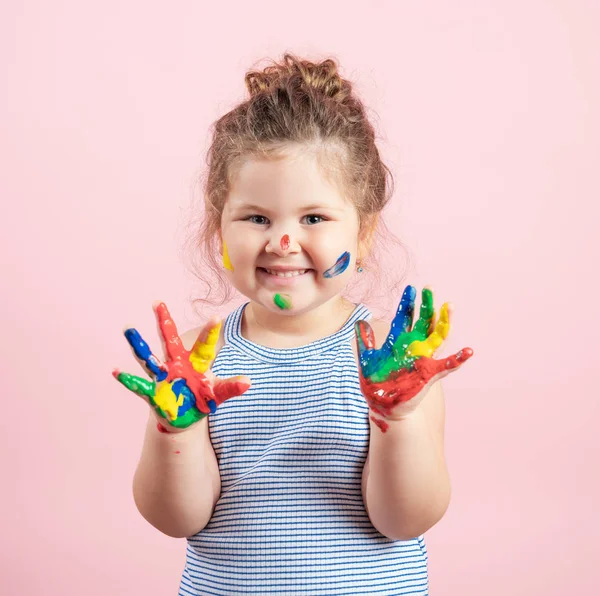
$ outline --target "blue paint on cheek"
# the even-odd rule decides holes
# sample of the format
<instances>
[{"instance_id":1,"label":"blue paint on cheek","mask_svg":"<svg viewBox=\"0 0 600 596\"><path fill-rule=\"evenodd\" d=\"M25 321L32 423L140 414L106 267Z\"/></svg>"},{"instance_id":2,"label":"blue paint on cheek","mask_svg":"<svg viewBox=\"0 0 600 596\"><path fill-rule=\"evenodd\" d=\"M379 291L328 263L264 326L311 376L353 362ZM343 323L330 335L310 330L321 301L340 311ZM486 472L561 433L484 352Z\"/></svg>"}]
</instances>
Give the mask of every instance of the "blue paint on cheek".
<instances>
[{"instance_id":1,"label":"blue paint on cheek","mask_svg":"<svg viewBox=\"0 0 600 596\"><path fill-rule=\"evenodd\" d=\"M322 275L326 278L331 278L336 276L344 272L347 268L350 262L350 252L344 252L338 259L334 265L330 268L326 270Z\"/></svg>"},{"instance_id":2,"label":"blue paint on cheek","mask_svg":"<svg viewBox=\"0 0 600 596\"><path fill-rule=\"evenodd\" d=\"M158 360L152 353L147 343L143 340L141 336L135 328L125 330L124 334L129 344L130 344L138 358L144 361L149 371L155 375L157 381L161 381L167 378L167 371L161 368Z\"/></svg>"}]
</instances>

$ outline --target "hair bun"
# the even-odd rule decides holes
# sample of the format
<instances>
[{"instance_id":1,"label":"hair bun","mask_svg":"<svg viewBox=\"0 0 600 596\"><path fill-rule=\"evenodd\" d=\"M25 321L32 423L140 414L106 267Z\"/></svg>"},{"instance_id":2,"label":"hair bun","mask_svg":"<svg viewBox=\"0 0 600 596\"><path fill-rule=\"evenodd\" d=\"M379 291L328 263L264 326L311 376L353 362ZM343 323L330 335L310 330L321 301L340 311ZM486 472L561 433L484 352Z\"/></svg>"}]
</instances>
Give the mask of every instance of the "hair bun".
<instances>
[{"instance_id":1,"label":"hair bun","mask_svg":"<svg viewBox=\"0 0 600 596\"><path fill-rule=\"evenodd\" d=\"M342 101L351 93L351 85L339 75L337 62L330 58L317 63L301 59L289 53L285 53L280 63L275 62L261 70L249 71L245 76L245 83L251 97L264 93L268 93L276 89L288 87L290 83L294 87L300 86L317 91L330 98Z\"/></svg>"}]
</instances>

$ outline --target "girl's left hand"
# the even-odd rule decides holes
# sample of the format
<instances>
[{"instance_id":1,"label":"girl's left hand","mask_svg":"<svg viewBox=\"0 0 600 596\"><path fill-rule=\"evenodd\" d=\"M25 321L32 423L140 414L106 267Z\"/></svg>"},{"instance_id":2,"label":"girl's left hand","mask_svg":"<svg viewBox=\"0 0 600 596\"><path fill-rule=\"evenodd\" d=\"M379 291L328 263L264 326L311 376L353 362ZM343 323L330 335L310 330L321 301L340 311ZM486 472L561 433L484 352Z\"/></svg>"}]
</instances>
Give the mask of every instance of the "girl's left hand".
<instances>
[{"instance_id":1,"label":"girl's left hand","mask_svg":"<svg viewBox=\"0 0 600 596\"><path fill-rule=\"evenodd\" d=\"M412 327L416 289L409 285L405 289L387 338L380 349L375 349L375 338L371 327L365 320L357 321L355 331L360 365L359 370L361 389L371 411L371 418L385 433L388 427L387 421L398 421L415 411L432 384L458 368L474 354L472 348L464 348L454 355L444 359L437 360L430 357L447 336L450 328L451 309L447 302L442 306L439 319L434 326L433 292L427 287L423 289L419 320Z\"/></svg>"}]
</instances>

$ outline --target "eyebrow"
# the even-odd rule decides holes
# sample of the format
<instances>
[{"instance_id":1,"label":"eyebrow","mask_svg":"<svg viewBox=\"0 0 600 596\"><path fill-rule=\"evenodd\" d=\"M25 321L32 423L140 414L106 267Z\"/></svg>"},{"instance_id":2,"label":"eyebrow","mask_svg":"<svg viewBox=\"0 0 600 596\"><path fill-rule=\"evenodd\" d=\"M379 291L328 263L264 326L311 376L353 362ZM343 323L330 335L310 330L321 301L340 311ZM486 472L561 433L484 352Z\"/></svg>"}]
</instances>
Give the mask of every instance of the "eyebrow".
<instances>
[{"instance_id":1,"label":"eyebrow","mask_svg":"<svg viewBox=\"0 0 600 596\"><path fill-rule=\"evenodd\" d=\"M263 212L267 212L270 210L264 206L243 203L238 205L232 205L232 209L236 211L246 210L251 211ZM320 210L329 211L340 211L341 208L332 206L328 206L320 204L313 204L303 207L299 207L298 211L322 211Z\"/></svg>"},{"instance_id":2,"label":"eyebrow","mask_svg":"<svg viewBox=\"0 0 600 596\"><path fill-rule=\"evenodd\" d=\"M244 210L263 212L269 211L263 206L258 206L258 205L242 203L242 204L233 206L233 209L237 211Z\"/></svg>"}]
</instances>

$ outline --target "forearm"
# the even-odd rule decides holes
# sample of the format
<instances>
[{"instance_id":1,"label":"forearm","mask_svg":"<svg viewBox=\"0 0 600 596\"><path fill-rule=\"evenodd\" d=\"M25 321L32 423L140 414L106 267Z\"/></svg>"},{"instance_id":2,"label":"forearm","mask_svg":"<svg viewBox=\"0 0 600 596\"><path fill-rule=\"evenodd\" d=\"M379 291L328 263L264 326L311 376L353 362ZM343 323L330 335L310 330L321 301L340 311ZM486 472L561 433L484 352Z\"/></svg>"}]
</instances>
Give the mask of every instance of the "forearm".
<instances>
[{"instance_id":1,"label":"forearm","mask_svg":"<svg viewBox=\"0 0 600 596\"><path fill-rule=\"evenodd\" d=\"M173 537L184 537L192 535L204 528L210 519L216 501L220 492L220 482L218 474L218 466L208 434L208 418L204 418L191 429L179 434L164 433L158 432L155 416L150 416L146 432L141 458L135 473L133 483L134 500L139 511L148 522L162 532Z\"/></svg>"},{"instance_id":2,"label":"forearm","mask_svg":"<svg viewBox=\"0 0 600 596\"><path fill-rule=\"evenodd\" d=\"M371 421L370 435L369 462L364 472L363 485L365 504L372 523L379 532L393 540L407 540L421 535L439 521L448 507L450 496L450 482L443 452L433 438L424 414L418 409L401 421L390 421L388 430L384 433Z\"/></svg>"}]
</instances>

